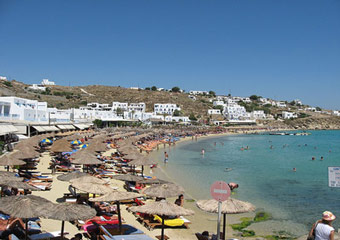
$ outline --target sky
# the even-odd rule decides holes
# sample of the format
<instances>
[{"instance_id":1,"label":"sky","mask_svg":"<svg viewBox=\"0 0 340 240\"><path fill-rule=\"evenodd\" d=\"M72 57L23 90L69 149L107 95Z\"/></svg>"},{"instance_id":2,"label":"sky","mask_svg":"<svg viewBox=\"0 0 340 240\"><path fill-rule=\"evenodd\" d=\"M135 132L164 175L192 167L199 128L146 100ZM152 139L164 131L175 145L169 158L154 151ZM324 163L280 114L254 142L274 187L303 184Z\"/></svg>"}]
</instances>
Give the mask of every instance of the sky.
<instances>
[{"instance_id":1,"label":"sky","mask_svg":"<svg viewBox=\"0 0 340 240\"><path fill-rule=\"evenodd\" d=\"M301 99L305 104L340 110L340 0L161 0L107 0L95 1L81 0L35 1L0 0L0 75L30 84L40 83L43 78L47 78L59 85L92 85L96 84L129 87L134 86L145 87L154 86L166 88L177 86L186 90L212 90L219 94L231 94L237 96L248 96L254 94L281 100Z\"/></svg>"}]
</instances>

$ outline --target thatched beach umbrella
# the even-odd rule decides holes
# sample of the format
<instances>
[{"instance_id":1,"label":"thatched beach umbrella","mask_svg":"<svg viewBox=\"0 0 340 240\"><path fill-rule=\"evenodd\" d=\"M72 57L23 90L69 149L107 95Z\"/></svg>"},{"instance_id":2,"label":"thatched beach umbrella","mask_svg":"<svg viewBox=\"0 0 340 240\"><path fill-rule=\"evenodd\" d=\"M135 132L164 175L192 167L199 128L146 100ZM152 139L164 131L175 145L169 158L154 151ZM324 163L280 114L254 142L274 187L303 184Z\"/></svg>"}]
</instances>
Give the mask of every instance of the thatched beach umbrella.
<instances>
[{"instance_id":1,"label":"thatched beach umbrella","mask_svg":"<svg viewBox=\"0 0 340 240\"><path fill-rule=\"evenodd\" d=\"M57 178L58 180L63 181L70 181L70 180L86 176L90 175L87 173L80 172L76 171L76 172L67 173L62 175L59 175Z\"/></svg>"},{"instance_id":2,"label":"thatched beach umbrella","mask_svg":"<svg viewBox=\"0 0 340 240\"><path fill-rule=\"evenodd\" d=\"M161 201L148 203L142 206L130 207L129 209L134 212L147 213L145 214L156 215L160 215L162 219L162 221L161 240L164 240L164 217L167 216L186 216L195 214L192 210L188 210L175 204L170 203L164 200Z\"/></svg>"},{"instance_id":3,"label":"thatched beach umbrella","mask_svg":"<svg viewBox=\"0 0 340 240\"><path fill-rule=\"evenodd\" d=\"M148 188L144 190L144 194L145 194L152 197L165 198L174 197L184 193L184 189L182 187L175 184L169 183L171 184L163 184L153 185Z\"/></svg>"},{"instance_id":4,"label":"thatched beach umbrella","mask_svg":"<svg viewBox=\"0 0 340 240\"><path fill-rule=\"evenodd\" d=\"M97 178L87 174L86 176L78 177L80 178L71 179L70 182L73 183L81 183L96 184L100 184L105 185L103 184L108 184L108 182L102 179Z\"/></svg>"},{"instance_id":5,"label":"thatched beach umbrella","mask_svg":"<svg viewBox=\"0 0 340 240\"><path fill-rule=\"evenodd\" d=\"M55 141L52 146L50 150L50 151L55 152L67 152L72 151L72 149L69 142L65 139L61 139L56 141Z\"/></svg>"},{"instance_id":6,"label":"thatched beach umbrella","mask_svg":"<svg viewBox=\"0 0 340 240\"><path fill-rule=\"evenodd\" d=\"M59 220L62 221L61 230L61 239L63 239L64 233L64 223L65 221L86 220L91 218L95 216L97 214L96 213L95 209L85 205L75 204L66 203L62 203L60 204L53 204L53 205L49 211L44 217L51 219Z\"/></svg>"},{"instance_id":7,"label":"thatched beach umbrella","mask_svg":"<svg viewBox=\"0 0 340 240\"><path fill-rule=\"evenodd\" d=\"M100 140L94 140L90 142L87 148L87 151L92 152L105 152L107 150L106 143L104 143Z\"/></svg>"},{"instance_id":8,"label":"thatched beach umbrella","mask_svg":"<svg viewBox=\"0 0 340 240\"><path fill-rule=\"evenodd\" d=\"M16 158L14 158L10 155L12 154L5 154L0 157L0 166L7 166L7 171L9 171L9 166L15 166L24 165L27 163L23 161Z\"/></svg>"},{"instance_id":9,"label":"thatched beach umbrella","mask_svg":"<svg viewBox=\"0 0 340 240\"><path fill-rule=\"evenodd\" d=\"M89 201L96 202L102 202L100 201L107 202L116 202L117 208L118 217L119 223L119 230L121 235L122 233L122 224L120 208L120 201L132 199L134 199L142 196L142 195L137 193L129 192L112 191L104 195L97 198L90 198Z\"/></svg>"},{"instance_id":10,"label":"thatched beach umbrella","mask_svg":"<svg viewBox=\"0 0 340 240\"><path fill-rule=\"evenodd\" d=\"M90 165L94 165L103 164L103 162L97 159L98 158L89 152L85 150L81 150L75 154L74 155L74 160L70 161L74 164Z\"/></svg>"},{"instance_id":11,"label":"thatched beach umbrella","mask_svg":"<svg viewBox=\"0 0 340 240\"><path fill-rule=\"evenodd\" d=\"M221 207L221 211L223 214L223 239L225 239L226 233L225 234L226 220L226 214L234 214L241 213L250 212L255 210L255 206L253 204L232 198L230 198L225 201L222 202ZM200 200L196 202L197 207L202 210L207 212L214 213L218 213L218 203L219 202L214 199L209 199L211 200Z\"/></svg>"},{"instance_id":12,"label":"thatched beach umbrella","mask_svg":"<svg viewBox=\"0 0 340 240\"><path fill-rule=\"evenodd\" d=\"M85 192L94 194L98 194L102 195L107 193L113 190L113 189L108 186L100 184L95 184L80 182L74 182L70 184L77 189Z\"/></svg>"},{"instance_id":13,"label":"thatched beach umbrella","mask_svg":"<svg viewBox=\"0 0 340 240\"><path fill-rule=\"evenodd\" d=\"M9 215L13 217L26 219L26 235L25 239L27 240L28 223L27 219L37 217L42 217L46 215L53 204L46 199L37 196L29 195L23 196L13 196L5 197L0 199L0 211Z\"/></svg>"},{"instance_id":14,"label":"thatched beach umbrella","mask_svg":"<svg viewBox=\"0 0 340 240\"><path fill-rule=\"evenodd\" d=\"M144 180L144 178L136 175L126 174L122 175L116 175L112 177L114 179L124 181L135 182L139 182Z\"/></svg>"},{"instance_id":15,"label":"thatched beach umbrella","mask_svg":"<svg viewBox=\"0 0 340 240\"><path fill-rule=\"evenodd\" d=\"M144 171L144 166L149 166L157 163L156 161L146 157L142 155L141 156L141 157L137 159L133 160L129 162L128 161L128 165L138 166L142 166L142 176L145 176L143 175Z\"/></svg>"},{"instance_id":16,"label":"thatched beach umbrella","mask_svg":"<svg viewBox=\"0 0 340 240\"><path fill-rule=\"evenodd\" d=\"M141 181L139 181L139 183L148 184L174 184L170 182L165 180L159 179L145 179Z\"/></svg>"},{"instance_id":17,"label":"thatched beach umbrella","mask_svg":"<svg viewBox=\"0 0 340 240\"><path fill-rule=\"evenodd\" d=\"M1 179L0 184L0 186L5 186L13 188L28 190L35 191L40 191L40 189L35 187L28 184L27 183L12 179Z\"/></svg>"},{"instance_id":18,"label":"thatched beach umbrella","mask_svg":"<svg viewBox=\"0 0 340 240\"><path fill-rule=\"evenodd\" d=\"M2 176L3 177L11 177L21 179L17 177L15 172L4 171L0 171L0 180ZM21 180L23 180L22 178Z\"/></svg>"},{"instance_id":19,"label":"thatched beach umbrella","mask_svg":"<svg viewBox=\"0 0 340 240\"><path fill-rule=\"evenodd\" d=\"M40 154L33 149L31 148L27 148L27 147L20 150L17 150L10 154L11 157L19 159L31 159L39 157Z\"/></svg>"}]
</instances>

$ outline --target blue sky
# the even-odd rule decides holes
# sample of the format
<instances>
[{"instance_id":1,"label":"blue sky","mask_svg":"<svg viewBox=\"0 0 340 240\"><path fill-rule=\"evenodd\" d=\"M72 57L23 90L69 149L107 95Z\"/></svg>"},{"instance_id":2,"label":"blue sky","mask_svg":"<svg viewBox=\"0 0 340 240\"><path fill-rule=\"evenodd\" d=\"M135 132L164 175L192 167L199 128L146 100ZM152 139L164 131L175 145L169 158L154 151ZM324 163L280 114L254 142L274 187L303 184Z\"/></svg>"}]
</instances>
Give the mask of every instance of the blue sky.
<instances>
[{"instance_id":1,"label":"blue sky","mask_svg":"<svg viewBox=\"0 0 340 240\"><path fill-rule=\"evenodd\" d=\"M42 78L48 78L61 85L85 85L96 84L145 87L154 85L166 88L177 86L187 90L213 90L220 94L226 94L230 92L234 95L247 96L255 94L278 99L291 100L299 97L303 102L316 106L340 109L340 5L340 0L172 0L165 1L153 0L119 1L112 0L90 1L84 0L32 1L0 0L0 74L27 83L39 83Z\"/></svg>"}]
</instances>

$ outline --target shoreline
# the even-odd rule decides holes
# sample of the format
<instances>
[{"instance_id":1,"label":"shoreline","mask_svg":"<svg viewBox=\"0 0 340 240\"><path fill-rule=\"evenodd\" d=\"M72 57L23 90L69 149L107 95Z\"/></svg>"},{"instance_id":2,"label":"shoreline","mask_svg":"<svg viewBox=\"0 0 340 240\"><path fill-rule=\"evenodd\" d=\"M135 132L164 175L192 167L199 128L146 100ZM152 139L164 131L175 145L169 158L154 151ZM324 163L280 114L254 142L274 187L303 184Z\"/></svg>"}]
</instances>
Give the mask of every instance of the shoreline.
<instances>
[{"instance_id":1,"label":"shoreline","mask_svg":"<svg viewBox=\"0 0 340 240\"><path fill-rule=\"evenodd\" d=\"M212 233L216 233L217 223L217 214L208 213L204 212L197 208L195 202L197 199L191 195L190 190L184 187L185 191L184 195L186 200L184 206L194 211L195 213L193 220L192 229L193 233L197 232L201 232L207 230ZM198 137L197 142L190 137L181 138L176 144L197 143L201 140L217 138L221 138L229 136L244 135L251 135L264 132L274 132L269 130L259 130L255 130L244 132L229 132L218 134L213 134L205 135ZM166 149L170 146L160 146L159 150L155 149L150 153L150 157L154 159L158 162L158 171L154 171L149 173L159 178L170 181L176 184L181 185L179 181L171 177L168 171L164 167L163 162L160 157L162 149ZM263 209L259 208L253 212L240 214L228 214L227 221L227 238L236 238L234 237L245 238L240 236L240 232L231 228L230 224L237 224L242 222L242 218L255 218L255 213ZM255 236L246 238L249 239L268 236L273 235L278 235L278 233L273 225L271 229L269 229L265 221L261 223L257 223L251 224L251 228L255 228ZM281 221L274 219L268 220L268 224L277 224ZM276 132L285 131L300 131L295 129L279 129L274 131ZM305 235L301 236L299 235L294 238L300 239L305 238Z\"/></svg>"}]
</instances>

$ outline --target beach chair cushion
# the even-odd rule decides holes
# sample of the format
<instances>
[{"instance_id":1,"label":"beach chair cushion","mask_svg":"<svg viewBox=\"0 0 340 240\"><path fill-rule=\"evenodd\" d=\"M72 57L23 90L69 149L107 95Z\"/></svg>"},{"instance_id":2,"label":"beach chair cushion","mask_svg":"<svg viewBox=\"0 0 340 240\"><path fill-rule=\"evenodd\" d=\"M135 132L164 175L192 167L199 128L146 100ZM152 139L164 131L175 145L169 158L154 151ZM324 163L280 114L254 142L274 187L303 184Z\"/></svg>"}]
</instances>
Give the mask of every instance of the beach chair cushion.
<instances>
[{"instance_id":1,"label":"beach chair cushion","mask_svg":"<svg viewBox=\"0 0 340 240\"><path fill-rule=\"evenodd\" d=\"M164 224L165 226L174 227L180 226L184 225L184 220L179 218L175 218L177 219L166 219L164 220ZM162 223L162 218L160 216L156 215L154 215L154 220L158 221L158 222Z\"/></svg>"}]
</instances>

